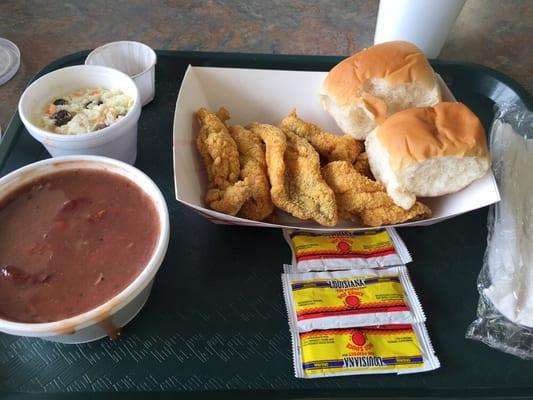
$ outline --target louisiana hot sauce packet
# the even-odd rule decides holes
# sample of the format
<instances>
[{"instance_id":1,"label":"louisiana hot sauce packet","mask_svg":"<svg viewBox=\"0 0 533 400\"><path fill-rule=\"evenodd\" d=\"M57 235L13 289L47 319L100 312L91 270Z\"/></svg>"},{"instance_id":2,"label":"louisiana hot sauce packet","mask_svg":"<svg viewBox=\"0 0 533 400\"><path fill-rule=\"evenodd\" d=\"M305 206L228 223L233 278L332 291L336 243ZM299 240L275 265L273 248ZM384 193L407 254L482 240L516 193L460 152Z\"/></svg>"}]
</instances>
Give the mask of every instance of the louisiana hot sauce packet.
<instances>
[{"instance_id":1,"label":"louisiana hot sauce packet","mask_svg":"<svg viewBox=\"0 0 533 400\"><path fill-rule=\"evenodd\" d=\"M411 283L405 265L383 269L364 269L344 271L311 272L303 273L282 273L282 283L291 329L302 332L318 329L324 329L391 324L424 322L425 318L422 308Z\"/></svg>"},{"instance_id":2,"label":"louisiana hot sauce packet","mask_svg":"<svg viewBox=\"0 0 533 400\"><path fill-rule=\"evenodd\" d=\"M410 254L394 228L368 230L360 232L330 232L320 233L286 229L283 231L284 237L291 248L292 254L292 265L291 272L321 271L365 268L384 267L405 264L412 261Z\"/></svg>"},{"instance_id":3,"label":"louisiana hot sauce packet","mask_svg":"<svg viewBox=\"0 0 533 400\"><path fill-rule=\"evenodd\" d=\"M295 376L301 378L313 378L335 376L363 374L392 373L403 374L427 371L439 368L440 364L434 352L424 325L425 324L401 324L352 328L321 330L306 332L298 332L292 331L293 352Z\"/></svg>"}]
</instances>

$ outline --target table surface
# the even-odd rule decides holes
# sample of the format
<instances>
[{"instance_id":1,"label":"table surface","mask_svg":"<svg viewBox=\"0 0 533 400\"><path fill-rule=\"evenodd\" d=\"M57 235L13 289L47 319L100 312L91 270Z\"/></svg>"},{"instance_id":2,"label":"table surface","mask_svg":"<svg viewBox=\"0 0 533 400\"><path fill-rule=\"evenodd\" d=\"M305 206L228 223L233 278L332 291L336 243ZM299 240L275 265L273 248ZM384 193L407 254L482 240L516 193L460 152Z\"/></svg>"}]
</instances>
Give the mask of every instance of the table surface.
<instances>
[{"instance_id":1,"label":"table surface","mask_svg":"<svg viewBox=\"0 0 533 400\"><path fill-rule=\"evenodd\" d=\"M333 55L349 55L372 44L378 5L378 0L263 0L157 1L127 0L114 1L100 0L49 1L27 0L2 0L0 4L0 36L15 42L21 50L21 67L13 79L0 87L0 125L5 129L15 109L19 98L29 79L41 68L57 58L84 49L90 49L114 40L139 40L157 49L283 54ZM468 0L440 55L441 59L476 62L496 69L515 79L531 92L533 88L533 59L528 41L533 35L533 2L529 0Z\"/></svg>"}]
</instances>

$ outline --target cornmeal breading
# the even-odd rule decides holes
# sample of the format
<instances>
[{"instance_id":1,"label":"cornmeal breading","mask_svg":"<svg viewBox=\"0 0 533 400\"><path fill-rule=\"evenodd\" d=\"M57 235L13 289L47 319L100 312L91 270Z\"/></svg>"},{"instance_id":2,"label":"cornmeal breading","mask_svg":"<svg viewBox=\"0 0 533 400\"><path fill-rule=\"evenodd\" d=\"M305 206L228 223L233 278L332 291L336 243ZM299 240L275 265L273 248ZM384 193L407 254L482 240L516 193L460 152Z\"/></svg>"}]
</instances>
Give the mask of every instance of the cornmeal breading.
<instances>
[{"instance_id":1,"label":"cornmeal breading","mask_svg":"<svg viewBox=\"0 0 533 400\"><path fill-rule=\"evenodd\" d=\"M338 206L342 216L346 217L348 213L360 219L363 224L370 226L379 226L387 224L393 224L430 217L432 210L418 201L411 209L406 210L394 204L393 200L388 196L383 185L358 173L352 165L344 161L336 161L328 164L322 168L322 173L326 181L335 193Z\"/></svg>"},{"instance_id":2,"label":"cornmeal breading","mask_svg":"<svg viewBox=\"0 0 533 400\"><path fill-rule=\"evenodd\" d=\"M196 143L205 165L208 174L209 186L205 199L207 206L217 211L231 215L236 215L244 203L252 194L250 184L245 180L239 182L240 171L239 155L237 145L230 135L224 122L230 117L228 111L222 108L216 113L209 112L206 108L200 108L196 114L201 127Z\"/></svg>"},{"instance_id":3,"label":"cornmeal breading","mask_svg":"<svg viewBox=\"0 0 533 400\"><path fill-rule=\"evenodd\" d=\"M341 160L353 163L359 154L364 151L364 145L362 141L356 141L353 137L346 135L338 135L324 131L316 125L304 121L298 117L294 108L289 115L281 122L280 127L285 130L288 130L305 139L312 145L319 154L331 161Z\"/></svg>"},{"instance_id":4,"label":"cornmeal breading","mask_svg":"<svg viewBox=\"0 0 533 400\"><path fill-rule=\"evenodd\" d=\"M266 146L266 158L269 176L272 187L271 194L273 203L279 208L303 220L312 219L325 226L334 226L337 222L337 210L334 193L324 181L320 172L320 162L318 154L306 140L288 131L284 131L272 125L253 123L248 128L260 135Z\"/></svg>"},{"instance_id":5,"label":"cornmeal breading","mask_svg":"<svg viewBox=\"0 0 533 400\"><path fill-rule=\"evenodd\" d=\"M252 193L251 197L242 205L239 215L245 218L261 221L268 217L273 211L274 207L270 195L270 185L267 174L267 168L264 145L259 135L239 125L229 127L229 133L236 143L238 148L241 170L240 174L242 179L246 180L250 184Z\"/></svg>"}]
</instances>

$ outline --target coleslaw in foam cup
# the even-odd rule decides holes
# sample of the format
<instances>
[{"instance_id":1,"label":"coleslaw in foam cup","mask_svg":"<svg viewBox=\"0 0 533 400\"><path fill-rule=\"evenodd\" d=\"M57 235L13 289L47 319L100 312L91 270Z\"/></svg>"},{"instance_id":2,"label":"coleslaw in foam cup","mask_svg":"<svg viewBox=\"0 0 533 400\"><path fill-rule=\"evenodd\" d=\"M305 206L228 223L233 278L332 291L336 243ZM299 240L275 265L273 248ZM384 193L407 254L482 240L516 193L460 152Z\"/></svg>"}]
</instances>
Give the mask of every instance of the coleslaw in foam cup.
<instances>
[{"instance_id":1,"label":"coleslaw in foam cup","mask_svg":"<svg viewBox=\"0 0 533 400\"><path fill-rule=\"evenodd\" d=\"M134 81L127 75L119 71L108 67L79 65L56 70L41 77L28 86L21 97L18 107L20 117L29 133L42 144L53 157L82 154L87 155L98 155L114 158L133 165L137 155L137 126L141 111L141 103L139 91ZM57 96L80 89L89 87L102 87L112 90L120 90L132 98L134 102L132 107L125 116L111 125L97 131L73 135L65 135L50 132L38 126L36 122L45 104Z\"/></svg>"}]
</instances>

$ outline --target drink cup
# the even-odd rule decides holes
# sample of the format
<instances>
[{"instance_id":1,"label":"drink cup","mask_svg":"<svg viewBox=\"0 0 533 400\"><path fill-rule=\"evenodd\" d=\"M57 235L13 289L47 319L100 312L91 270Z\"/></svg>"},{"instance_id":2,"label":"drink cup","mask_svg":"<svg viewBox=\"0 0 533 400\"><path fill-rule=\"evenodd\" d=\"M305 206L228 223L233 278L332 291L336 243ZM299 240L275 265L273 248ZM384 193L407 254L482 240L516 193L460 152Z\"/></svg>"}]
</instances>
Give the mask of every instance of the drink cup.
<instances>
[{"instance_id":1,"label":"drink cup","mask_svg":"<svg viewBox=\"0 0 533 400\"><path fill-rule=\"evenodd\" d=\"M457 18L461 11L466 0L381 0L380 2L375 34L374 44L397 40L403 40L413 43L423 51L428 58L436 58L439 54L449 33L453 27Z\"/></svg>"}]
</instances>

